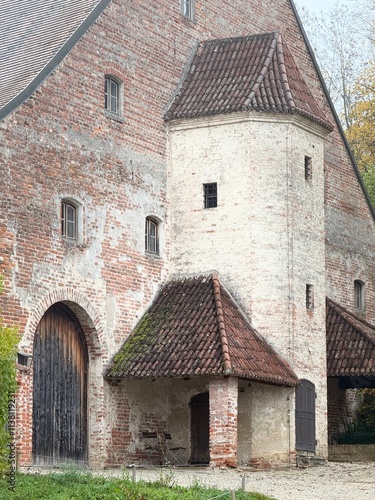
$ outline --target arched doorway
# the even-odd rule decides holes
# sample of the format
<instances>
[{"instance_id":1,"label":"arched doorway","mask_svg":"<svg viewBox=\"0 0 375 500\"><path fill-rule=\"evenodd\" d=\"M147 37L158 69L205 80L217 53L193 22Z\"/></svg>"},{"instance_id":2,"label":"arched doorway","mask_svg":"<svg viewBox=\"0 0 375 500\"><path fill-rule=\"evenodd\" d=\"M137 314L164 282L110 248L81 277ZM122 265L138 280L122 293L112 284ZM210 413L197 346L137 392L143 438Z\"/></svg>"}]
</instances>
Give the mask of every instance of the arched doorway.
<instances>
[{"instance_id":1,"label":"arched doorway","mask_svg":"<svg viewBox=\"0 0 375 500\"><path fill-rule=\"evenodd\" d=\"M191 453L190 464L208 464L210 459L209 454L209 392L204 392L191 398L190 406L191 412Z\"/></svg>"},{"instance_id":2,"label":"arched doorway","mask_svg":"<svg viewBox=\"0 0 375 500\"><path fill-rule=\"evenodd\" d=\"M57 303L49 308L42 318L36 330L34 341L33 405L33 440L32 444L34 464L49 465L72 461L77 462L87 461L87 387L88 353L84 334L77 318L73 312L62 303Z\"/></svg>"},{"instance_id":3,"label":"arched doorway","mask_svg":"<svg viewBox=\"0 0 375 500\"><path fill-rule=\"evenodd\" d=\"M315 432L315 388L314 384L307 380L301 379L301 384L296 391L296 450L315 452L316 443Z\"/></svg>"}]
</instances>

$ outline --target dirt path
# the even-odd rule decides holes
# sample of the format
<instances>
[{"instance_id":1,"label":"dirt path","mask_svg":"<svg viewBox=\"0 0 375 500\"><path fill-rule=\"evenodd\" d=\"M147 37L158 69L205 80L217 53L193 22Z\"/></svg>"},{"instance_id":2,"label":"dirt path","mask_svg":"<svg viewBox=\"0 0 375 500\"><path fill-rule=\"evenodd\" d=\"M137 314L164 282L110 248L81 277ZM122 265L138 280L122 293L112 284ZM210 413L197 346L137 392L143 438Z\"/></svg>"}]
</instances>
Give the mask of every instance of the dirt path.
<instances>
[{"instance_id":1,"label":"dirt path","mask_svg":"<svg viewBox=\"0 0 375 500\"><path fill-rule=\"evenodd\" d=\"M237 470L197 469L178 468L158 470L151 470L139 469L136 473L137 480L141 479L153 481L162 479L179 485L190 486L197 482L203 485L216 486L223 490L240 489L242 484L242 476L245 476L246 491L255 491L265 494L278 500L375 500L375 463L330 463L325 466L319 466L302 469L294 467L280 470L260 471Z\"/></svg>"}]
</instances>

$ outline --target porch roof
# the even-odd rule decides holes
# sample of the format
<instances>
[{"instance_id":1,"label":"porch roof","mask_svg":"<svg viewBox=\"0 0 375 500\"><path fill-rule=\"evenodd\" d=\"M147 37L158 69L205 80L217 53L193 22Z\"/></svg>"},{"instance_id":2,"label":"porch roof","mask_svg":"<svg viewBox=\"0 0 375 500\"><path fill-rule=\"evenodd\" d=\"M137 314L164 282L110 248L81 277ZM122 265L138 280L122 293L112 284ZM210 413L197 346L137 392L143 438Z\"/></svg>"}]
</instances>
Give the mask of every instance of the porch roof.
<instances>
[{"instance_id":1,"label":"porch roof","mask_svg":"<svg viewBox=\"0 0 375 500\"><path fill-rule=\"evenodd\" d=\"M372 325L333 301L327 298L326 305L327 341L327 377L346 377L357 376L366 377L375 375L375 329Z\"/></svg>"},{"instance_id":2,"label":"porch roof","mask_svg":"<svg viewBox=\"0 0 375 500\"><path fill-rule=\"evenodd\" d=\"M286 43L278 32L273 32L232 38L204 41L199 44L188 72L181 86L165 116L165 120L169 120L236 112L250 110L277 113L302 115L330 130L333 128L311 93L300 72Z\"/></svg>"},{"instance_id":3,"label":"porch roof","mask_svg":"<svg viewBox=\"0 0 375 500\"><path fill-rule=\"evenodd\" d=\"M112 360L106 372L106 378L113 379L172 377L184 377L210 375L219 375L234 376L250 380L281 386L299 386L299 381L292 369L249 323L229 294L221 284L217 275L213 275L171 280L163 287L148 311L144 315L132 333Z\"/></svg>"}]
</instances>

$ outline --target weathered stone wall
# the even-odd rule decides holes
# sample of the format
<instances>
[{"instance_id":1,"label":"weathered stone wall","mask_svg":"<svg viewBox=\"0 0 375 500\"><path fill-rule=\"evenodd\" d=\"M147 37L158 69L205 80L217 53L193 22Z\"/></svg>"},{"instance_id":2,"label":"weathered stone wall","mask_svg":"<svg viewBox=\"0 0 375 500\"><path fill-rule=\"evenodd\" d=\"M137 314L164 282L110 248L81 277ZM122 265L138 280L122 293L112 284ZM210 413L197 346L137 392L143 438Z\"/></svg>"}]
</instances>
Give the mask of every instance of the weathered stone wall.
<instances>
[{"instance_id":1,"label":"weathered stone wall","mask_svg":"<svg viewBox=\"0 0 375 500\"><path fill-rule=\"evenodd\" d=\"M258 468L262 468L282 465L293 463L295 446L294 427L294 389L269 386L252 382L239 381L238 414L238 465L251 466Z\"/></svg>"},{"instance_id":2,"label":"weathered stone wall","mask_svg":"<svg viewBox=\"0 0 375 500\"><path fill-rule=\"evenodd\" d=\"M181 459L187 464L191 453L190 428L191 422L189 403L192 397L200 393L209 391L210 381L206 376L189 379L125 380L117 384L111 384L111 402L109 406L110 420L116 421L116 426L109 430L107 466L120 466L134 464L148 464L153 461L155 465L166 462L169 458L168 448L177 447L182 447ZM142 436L146 432L156 432L158 436L149 438ZM165 440L165 433L170 434L171 439ZM146 450L146 446L155 448L151 452Z\"/></svg>"},{"instance_id":3,"label":"weathered stone wall","mask_svg":"<svg viewBox=\"0 0 375 500\"><path fill-rule=\"evenodd\" d=\"M303 121L257 113L236 115L183 121L170 125L170 170L172 239L174 243L172 248L171 271L176 274L205 272L213 269L218 270L222 281L245 311L253 326L289 361L299 377L309 379L317 389L316 424L318 444L317 453L323 457L327 454L326 416L325 331L325 268L324 213L324 132ZM203 202L203 183L217 182L218 196L218 208L205 209ZM313 285L314 305L310 311L306 307L306 284ZM306 155L312 159L312 179L306 181L304 163ZM287 448L284 455L289 457Z\"/></svg>"},{"instance_id":4,"label":"weathered stone wall","mask_svg":"<svg viewBox=\"0 0 375 500\"><path fill-rule=\"evenodd\" d=\"M169 202L166 165L166 139L163 113L174 92L197 40L280 30L321 105L330 113L304 46L288 0L216 1L197 2L196 22L190 22L180 16L178 2L160 1L157 9L149 2L114 0L68 55L31 97L0 124L0 163L2 183L0 201L0 271L5 274L5 293L0 298L0 310L7 323L19 325L22 338L19 349L32 354L35 329L46 309L56 301L63 301L80 310L90 354L90 459L96 463L104 460L110 432L117 427L117 413L107 413L112 392L103 381L102 372L108 360L127 336L169 272L170 246ZM373 249L373 222L338 134L334 132L329 138L325 150L325 164L327 172L327 253L328 295L348 306L352 306L352 281L358 277L367 283L368 319L375 319ZM20 374L20 393L18 401L20 443L26 462L31 452L32 375ZM67 244L60 236L60 204L62 196L73 198L82 205L82 242L76 245ZM104 111L104 76L108 72L124 81L124 105L123 122L108 118ZM144 219L148 214L160 218L163 243L160 258L151 258L144 253ZM263 327L260 320L268 307L254 294L248 313ZM320 347L310 355L311 343L305 340L306 353L314 367L323 366ZM285 306L273 310L275 327L285 320ZM242 295L235 290L238 275L228 283L237 300ZM313 320L307 328L308 335L313 335L319 324ZM286 240L280 229L278 242L285 253ZM233 244L226 239L223 249L230 256ZM320 315L321 305L318 301L314 318ZM298 373L309 378L310 373L301 368ZM278 154L282 155L286 145L280 143ZM128 411L126 404L121 411L125 420ZM301 298L303 289L292 291ZM280 345L275 328L274 343ZM315 371L310 377L317 386L316 376ZM267 259L273 250L265 247ZM323 391L318 391L318 398L324 399ZM240 227L241 219L232 223ZM305 324L295 325L300 330Z\"/></svg>"}]
</instances>

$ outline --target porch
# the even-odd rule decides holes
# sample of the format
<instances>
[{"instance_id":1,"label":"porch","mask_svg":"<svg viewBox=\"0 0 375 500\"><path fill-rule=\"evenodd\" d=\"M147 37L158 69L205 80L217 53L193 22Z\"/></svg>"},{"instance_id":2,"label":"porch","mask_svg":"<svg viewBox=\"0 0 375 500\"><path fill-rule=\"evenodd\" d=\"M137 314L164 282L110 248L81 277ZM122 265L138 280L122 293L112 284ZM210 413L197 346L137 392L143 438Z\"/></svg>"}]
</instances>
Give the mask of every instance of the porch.
<instances>
[{"instance_id":1,"label":"porch","mask_svg":"<svg viewBox=\"0 0 375 500\"><path fill-rule=\"evenodd\" d=\"M291 449L288 416L293 409L291 405L295 398L288 397L299 384L299 380L289 365L252 327L220 282L216 273L209 276L171 280L162 289L152 305L112 360L106 372L106 377L111 387L114 426L110 452L112 463L160 462L169 461L171 448L180 449L179 464L209 464L221 466L236 466L239 460L248 464L252 459L284 461L288 462Z\"/></svg>"}]
</instances>

